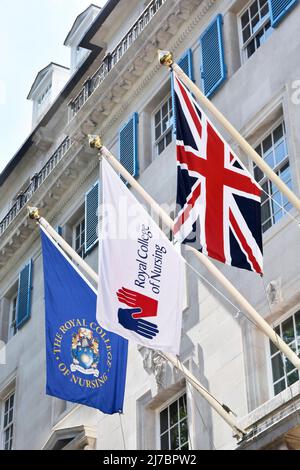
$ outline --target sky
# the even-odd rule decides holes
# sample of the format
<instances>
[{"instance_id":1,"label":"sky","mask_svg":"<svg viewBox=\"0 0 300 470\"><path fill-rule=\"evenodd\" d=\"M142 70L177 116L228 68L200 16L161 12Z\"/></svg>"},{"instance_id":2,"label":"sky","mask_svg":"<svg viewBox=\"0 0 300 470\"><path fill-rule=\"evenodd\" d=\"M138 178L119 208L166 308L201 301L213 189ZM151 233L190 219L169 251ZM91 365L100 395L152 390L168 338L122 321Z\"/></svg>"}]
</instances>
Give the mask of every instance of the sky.
<instances>
[{"instance_id":1,"label":"sky","mask_svg":"<svg viewBox=\"0 0 300 470\"><path fill-rule=\"evenodd\" d=\"M70 49L63 45L65 39L76 17L92 3L101 6L105 4L106 0L1 0L0 31L0 55L1 59L0 76L0 172L21 146L31 131L31 120L32 104L26 98L37 73L51 62L55 62L66 66L70 66Z\"/></svg>"}]
</instances>

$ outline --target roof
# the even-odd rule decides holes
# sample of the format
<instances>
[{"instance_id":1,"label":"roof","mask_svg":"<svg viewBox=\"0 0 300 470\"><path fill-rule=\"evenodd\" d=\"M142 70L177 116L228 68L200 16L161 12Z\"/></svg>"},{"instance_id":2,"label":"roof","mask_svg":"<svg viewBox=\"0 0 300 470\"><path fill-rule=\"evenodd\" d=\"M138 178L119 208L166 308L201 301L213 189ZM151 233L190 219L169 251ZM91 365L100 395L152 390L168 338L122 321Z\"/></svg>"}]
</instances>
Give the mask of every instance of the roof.
<instances>
[{"instance_id":1,"label":"roof","mask_svg":"<svg viewBox=\"0 0 300 470\"><path fill-rule=\"evenodd\" d=\"M95 19L90 28L86 33L82 40L80 46L91 50L90 54L78 70L74 73L45 115L30 134L8 163L0 175L0 187L2 185L19 163L33 143L33 137L40 127L44 127L58 110L62 103L72 92L75 86L81 79L92 63L102 50L101 48L90 43L91 39L117 6L121 0L108 0Z\"/></svg>"},{"instance_id":2,"label":"roof","mask_svg":"<svg viewBox=\"0 0 300 470\"><path fill-rule=\"evenodd\" d=\"M41 70L38 73L30 89L27 99L31 99L34 92L38 86L50 69L55 67L58 68L69 70L69 68L53 62L52 62L49 64Z\"/></svg>"},{"instance_id":3,"label":"roof","mask_svg":"<svg viewBox=\"0 0 300 470\"><path fill-rule=\"evenodd\" d=\"M66 38L64 42L64 45L68 46L70 44L70 40L72 36L77 30L79 26L82 22L85 17L86 17L88 12L93 8L95 8L99 10L100 11L101 9L102 8L94 4L90 4L84 11L77 16Z\"/></svg>"}]
</instances>

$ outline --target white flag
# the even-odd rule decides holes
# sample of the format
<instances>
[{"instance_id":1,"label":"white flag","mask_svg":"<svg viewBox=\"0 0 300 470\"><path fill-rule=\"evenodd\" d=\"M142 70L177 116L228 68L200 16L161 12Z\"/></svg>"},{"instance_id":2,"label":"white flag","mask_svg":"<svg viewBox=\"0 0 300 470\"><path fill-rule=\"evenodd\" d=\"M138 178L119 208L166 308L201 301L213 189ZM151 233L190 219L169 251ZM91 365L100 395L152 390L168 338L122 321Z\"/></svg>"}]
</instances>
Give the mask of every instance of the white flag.
<instances>
[{"instance_id":1,"label":"white flag","mask_svg":"<svg viewBox=\"0 0 300 470\"><path fill-rule=\"evenodd\" d=\"M184 272L183 259L160 229L106 161L102 160L102 171L103 205L99 254L99 280L97 314L97 319L103 327L141 345L160 350L179 354L181 330L184 283Z\"/></svg>"}]
</instances>

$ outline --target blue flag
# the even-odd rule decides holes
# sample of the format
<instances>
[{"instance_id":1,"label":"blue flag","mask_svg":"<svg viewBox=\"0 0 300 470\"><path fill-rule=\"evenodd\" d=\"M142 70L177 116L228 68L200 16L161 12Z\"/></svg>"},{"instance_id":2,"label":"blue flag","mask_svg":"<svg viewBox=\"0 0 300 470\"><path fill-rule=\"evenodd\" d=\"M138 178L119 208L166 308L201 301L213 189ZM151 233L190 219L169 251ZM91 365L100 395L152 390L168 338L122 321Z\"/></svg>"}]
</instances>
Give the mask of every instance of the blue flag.
<instances>
[{"instance_id":1,"label":"blue flag","mask_svg":"<svg viewBox=\"0 0 300 470\"><path fill-rule=\"evenodd\" d=\"M96 320L96 294L94 290L81 275L77 269L65 256L60 248L55 245L42 229L41 232L44 273L46 324L47 394L65 400L82 404L96 408L107 414L122 412L123 407L126 373L128 342L123 338L102 328Z\"/></svg>"}]
</instances>

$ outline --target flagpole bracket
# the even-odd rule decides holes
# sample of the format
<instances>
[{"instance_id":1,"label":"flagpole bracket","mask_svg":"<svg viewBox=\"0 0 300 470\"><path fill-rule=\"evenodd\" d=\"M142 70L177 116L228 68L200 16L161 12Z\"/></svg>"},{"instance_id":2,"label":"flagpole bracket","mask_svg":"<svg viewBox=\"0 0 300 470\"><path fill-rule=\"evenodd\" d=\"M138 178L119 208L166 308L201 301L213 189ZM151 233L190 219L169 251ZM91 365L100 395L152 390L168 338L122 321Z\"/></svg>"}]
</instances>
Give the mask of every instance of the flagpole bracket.
<instances>
[{"instance_id":1,"label":"flagpole bracket","mask_svg":"<svg viewBox=\"0 0 300 470\"><path fill-rule=\"evenodd\" d=\"M173 56L172 52L165 50L160 50L159 48L158 53L158 59L161 65L166 65L164 66L172 67L173 63Z\"/></svg>"},{"instance_id":2,"label":"flagpole bracket","mask_svg":"<svg viewBox=\"0 0 300 470\"><path fill-rule=\"evenodd\" d=\"M99 135L93 135L89 134L88 137L90 149L91 148L99 150L100 153L103 146L103 144L101 138Z\"/></svg>"},{"instance_id":3,"label":"flagpole bracket","mask_svg":"<svg viewBox=\"0 0 300 470\"><path fill-rule=\"evenodd\" d=\"M37 207L27 206L28 211L28 215L30 219L34 220L39 221L41 217L39 213L39 209Z\"/></svg>"}]
</instances>

